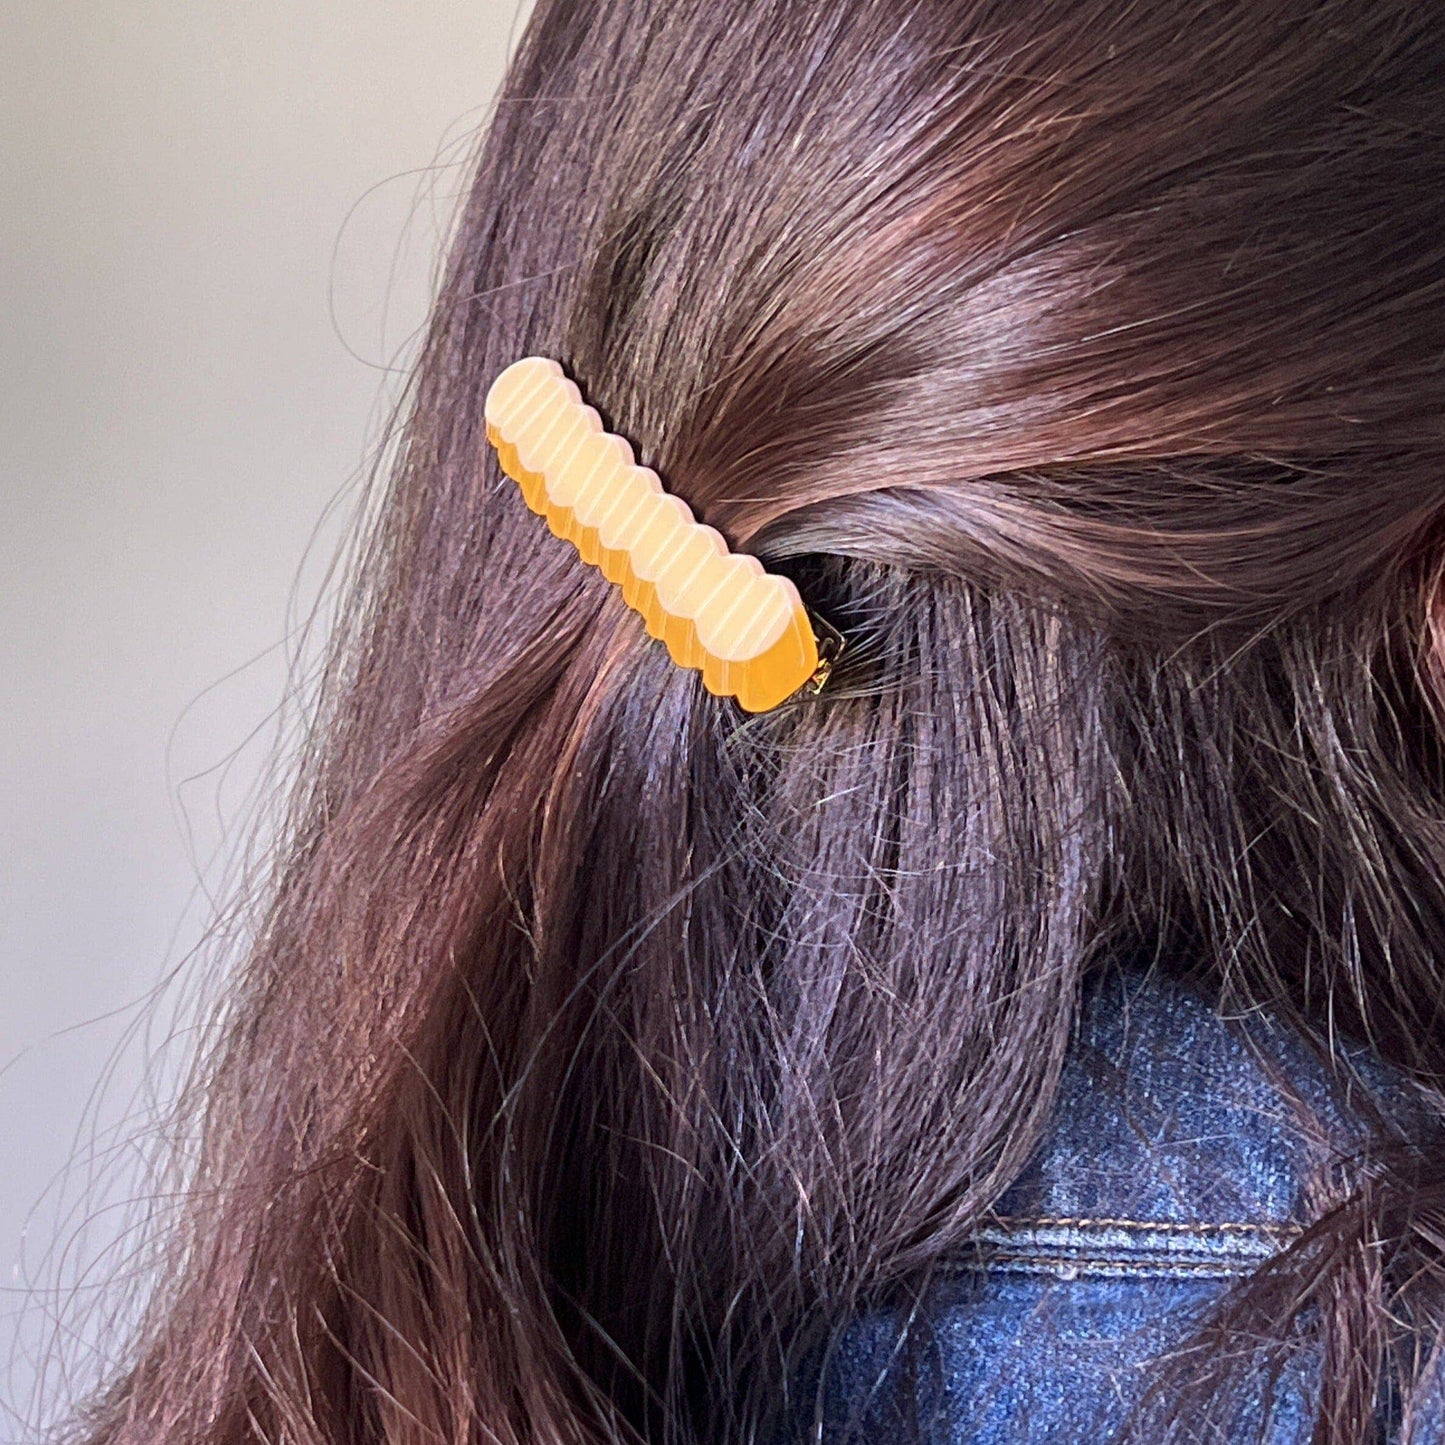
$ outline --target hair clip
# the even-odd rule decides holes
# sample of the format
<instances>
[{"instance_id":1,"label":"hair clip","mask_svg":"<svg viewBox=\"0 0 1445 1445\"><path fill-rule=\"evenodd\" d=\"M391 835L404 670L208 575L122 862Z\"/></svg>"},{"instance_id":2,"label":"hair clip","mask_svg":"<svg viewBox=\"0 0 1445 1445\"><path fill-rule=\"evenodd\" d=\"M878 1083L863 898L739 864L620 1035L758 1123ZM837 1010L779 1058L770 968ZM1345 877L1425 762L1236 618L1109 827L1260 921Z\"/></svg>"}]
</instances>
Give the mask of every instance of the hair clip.
<instances>
[{"instance_id":1,"label":"hair clip","mask_svg":"<svg viewBox=\"0 0 1445 1445\"><path fill-rule=\"evenodd\" d=\"M600 418L555 360L530 356L511 364L491 385L484 406L487 434L507 475L517 482L529 509L544 517L553 533L572 542L581 557L621 587L623 600L643 617L648 635L663 642L676 664L701 670L704 685L713 695L734 696L749 713L770 710L807 683L820 690L843 647L837 630L808 613L791 579L767 572L754 556L731 552L720 532L697 521L685 501L667 492L653 469L636 465L630 443L604 429Z\"/></svg>"}]
</instances>

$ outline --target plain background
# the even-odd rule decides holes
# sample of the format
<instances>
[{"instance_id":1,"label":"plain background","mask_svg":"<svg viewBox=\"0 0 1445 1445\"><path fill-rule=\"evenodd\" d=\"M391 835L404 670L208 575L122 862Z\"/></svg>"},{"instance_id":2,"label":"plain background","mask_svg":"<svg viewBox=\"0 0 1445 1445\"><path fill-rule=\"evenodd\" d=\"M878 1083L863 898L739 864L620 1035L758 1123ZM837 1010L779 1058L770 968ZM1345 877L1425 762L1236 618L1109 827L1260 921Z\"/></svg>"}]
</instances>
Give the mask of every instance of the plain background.
<instances>
[{"instance_id":1,"label":"plain background","mask_svg":"<svg viewBox=\"0 0 1445 1445\"><path fill-rule=\"evenodd\" d=\"M0 1441L24 1439L65 1384L60 1365L94 1366L105 1318L74 1306L123 1251L130 1133L165 1089L187 1039L165 1020L186 986L186 969L271 744L296 624L317 598L358 480L378 442L424 308L443 231L512 42L519 0L251 0L43 0L6 6L0 57L0 440L0 624Z\"/></svg>"}]
</instances>

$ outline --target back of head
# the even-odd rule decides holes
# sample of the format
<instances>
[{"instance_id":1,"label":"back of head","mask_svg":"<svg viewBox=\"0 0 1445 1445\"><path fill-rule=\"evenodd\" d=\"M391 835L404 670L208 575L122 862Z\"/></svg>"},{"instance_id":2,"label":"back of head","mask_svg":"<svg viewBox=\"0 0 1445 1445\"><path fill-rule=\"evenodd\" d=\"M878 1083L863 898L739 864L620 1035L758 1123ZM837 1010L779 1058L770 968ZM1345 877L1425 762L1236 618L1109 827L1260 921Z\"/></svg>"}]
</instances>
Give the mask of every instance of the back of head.
<instances>
[{"instance_id":1,"label":"back of head","mask_svg":"<svg viewBox=\"0 0 1445 1445\"><path fill-rule=\"evenodd\" d=\"M1445 1073L1440 715L1432 626L1445 472L1445 14L1416 0L1081 1L541 0L501 96L456 235L393 475L329 672L321 722L229 1034L211 1063L204 1145L179 1262L92 1434L104 1441L749 1440L764 1430L791 1369L866 1294L926 1277L1019 1172L1049 1111L1083 974L1100 959L1143 948L1232 998L1352 1035L1426 1081ZM524 354L557 356L608 421L705 521L794 580L851 643L827 691L750 720L672 664L608 587L530 515L486 448L481 405L490 380ZM1421 1319L1445 1312L1445 1266L1426 1238L1445 1201L1438 1136L1410 1178L1375 1184ZM1324 1328L1351 1340L1400 1301L1387 1278L1347 1275L1312 1284ZM1324 1400L1326 1441L1367 1439L1379 1359ZM1269 1327L1288 1334L1303 1286Z\"/></svg>"}]
</instances>

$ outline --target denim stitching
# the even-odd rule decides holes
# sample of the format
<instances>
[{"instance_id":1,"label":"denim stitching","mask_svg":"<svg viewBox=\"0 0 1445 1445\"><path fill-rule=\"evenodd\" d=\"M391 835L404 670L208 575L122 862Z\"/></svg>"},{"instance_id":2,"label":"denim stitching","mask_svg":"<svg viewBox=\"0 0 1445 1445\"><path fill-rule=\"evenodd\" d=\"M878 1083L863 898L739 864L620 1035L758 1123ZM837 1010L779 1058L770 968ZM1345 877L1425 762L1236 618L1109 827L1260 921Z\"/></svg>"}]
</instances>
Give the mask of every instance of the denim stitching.
<instances>
[{"instance_id":1,"label":"denim stitching","mask_svg":"<svg viewBox=\"0 0 1445 1445\"><path fill-rule=\"evenodd\" d=\"M1253 1273L1280 1248L1304 1232L1301 1225L1279 1221L1151 1221L1109 1216L993 1216L981 1221L977 1235L967 1243L970 1269L1048 1272L1068 1278L1091 1274L1208 1277L1235 1276ZM1042 1238L1038 1235L1061 1230L1071 1232L1073 1239ZM1145 1237L1134 1239L1118 1237L1136 1230ZM1216 1248L1200 1256L1211 1240ZM1226 1242L1232 1238L1240 1242L1231 1248Z\"/></svg>"},{"instance_id":2,"label":"denim stitching","mask_svg":"<svg viewBox=\"0 0 1445 1445\"><path fill-rule=\"evenodd\" d=\"M1159 1232L1174 1232L1205 1236L1218 1233L1241 1233L1277 1236L1296 1236L1303 1232L1303 1226L1295 1223L1229 1221L1216 1223L1200 1222L1154 1221L1107 1217L991 1216L991 1222L1001 1226L1027 1229L1040 1227L1103 1228L1136 1228Z\"/></svg>"},{"instance_id":3,"label":"denim stitching","mask_svg":"<svg viewBox=\"0 0 1445 1445\"><path fill-rule=\"evenodd\" d=\"M1049 1255L1024 1252L981 1252L979 1259L970 1263L965 1267L990 1272L1021 1272L1041 1271L1070 1277L1098 1271L1110 1271L1125 1275L1228 1277L1250 1274L1264 1262L1258 1258L1222 1255L1211 1260L1184 1260L1166 1257L1152 1258L1147 1257L1092 1254L1076 1255Z\"/></svg>"}]
</instances>

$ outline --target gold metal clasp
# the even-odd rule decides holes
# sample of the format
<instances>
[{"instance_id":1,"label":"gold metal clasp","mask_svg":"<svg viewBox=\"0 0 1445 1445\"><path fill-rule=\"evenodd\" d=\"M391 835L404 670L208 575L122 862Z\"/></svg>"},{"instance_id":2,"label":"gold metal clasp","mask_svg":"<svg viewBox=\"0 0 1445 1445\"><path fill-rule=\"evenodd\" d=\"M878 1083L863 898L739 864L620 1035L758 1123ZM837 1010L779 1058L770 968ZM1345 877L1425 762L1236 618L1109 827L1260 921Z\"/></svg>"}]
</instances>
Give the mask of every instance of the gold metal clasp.
<instances>
[{"instance_id":1,"label":"gold metal clasp","mask_svg":"<svg viewBox=\"0 0 1445 1445\"><path fill-rule=\"evenodd\" d=\"M809 678L807 684L815 696L821 691L845 649L846 641L842 633L825 619L809 610L809 620L814 632L819 659L819 665Z\"/></svg>"}]
</instances>

